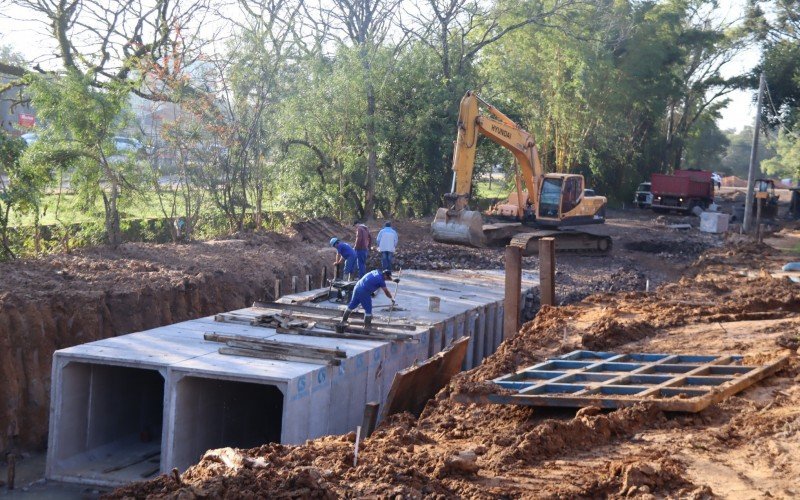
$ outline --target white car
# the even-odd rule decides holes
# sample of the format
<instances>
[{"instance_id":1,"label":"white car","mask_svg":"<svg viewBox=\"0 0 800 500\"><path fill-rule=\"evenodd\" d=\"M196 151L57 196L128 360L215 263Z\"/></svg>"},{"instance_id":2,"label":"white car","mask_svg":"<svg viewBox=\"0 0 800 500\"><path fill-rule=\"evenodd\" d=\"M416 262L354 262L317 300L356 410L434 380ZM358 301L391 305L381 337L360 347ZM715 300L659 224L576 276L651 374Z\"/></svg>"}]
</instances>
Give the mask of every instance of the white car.
<instances>
[{"instance_id":1,"label":"white car","mask_svg":"<svg viewBox=\"0 0 800 500\"><path fill-rule=\"evenodd\" d=\"M711 178L713 183L717 189L721 188L722 176L715 172L711 174Z\"/></svg>"},{"instance_id":2,"label":"white car","mask_svg":"<svg viewBox=\"0 0 800 500\"><path fill-rule=\"evenodd\" d=\"M637 188L634 198L634 202L635 206L643 209L648 208L652 205L653 196L651 190L651 182L642 182Z\"/></svg>"}]
</instances>

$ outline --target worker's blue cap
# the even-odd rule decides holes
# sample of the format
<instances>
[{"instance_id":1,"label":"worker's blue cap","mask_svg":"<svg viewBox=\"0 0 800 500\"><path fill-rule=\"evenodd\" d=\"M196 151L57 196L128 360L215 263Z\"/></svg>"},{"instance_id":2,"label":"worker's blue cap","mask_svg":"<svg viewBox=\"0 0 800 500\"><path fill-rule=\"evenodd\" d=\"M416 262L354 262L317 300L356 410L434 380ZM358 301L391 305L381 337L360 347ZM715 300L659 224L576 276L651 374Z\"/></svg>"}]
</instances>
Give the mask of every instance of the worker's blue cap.
<instances>
[{"instance_id":1,"label":"worker's blue cap","mask_svg":"<svg viewBox=\"0 0 800 500\"><path fill-rule=\"evenodd\" d=\"M330 239L330 246L335 246L339 241L339 239L335 237Z\"/></svg>"},{"instance_id":2,"label":"worker's blue cap","mask_svg":"<svg viewBox=\"0 0 800 500\"><path fill-rule=\"evenodd\" d=\"M387 221L385 224L385 227L391 227L391 222Z\"/></svg>"}]
</instances>

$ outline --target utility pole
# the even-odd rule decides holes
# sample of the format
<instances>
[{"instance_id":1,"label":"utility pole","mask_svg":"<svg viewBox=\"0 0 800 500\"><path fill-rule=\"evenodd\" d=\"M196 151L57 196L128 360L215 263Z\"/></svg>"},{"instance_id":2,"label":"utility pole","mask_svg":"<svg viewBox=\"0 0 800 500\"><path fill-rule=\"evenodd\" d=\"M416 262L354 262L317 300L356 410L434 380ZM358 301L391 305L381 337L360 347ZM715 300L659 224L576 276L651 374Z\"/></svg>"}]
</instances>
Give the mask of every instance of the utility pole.
<instances>
[{"instance_id":1,"label":"utility pole","mask_svg":"<svg viewBox=\"0 0 800 500\"><path fill-rule=\"evenodd\" d=\"M764 73L762 71L760 78L759 91L757 101L757 108L749 166L748 178L747 195L745 202L745 209L743 225L743 231L746 233L751 230L753 205L755 175L757 154L759 137L760 122L763 98L766 82Z\"/></svg>"}]
</instances>

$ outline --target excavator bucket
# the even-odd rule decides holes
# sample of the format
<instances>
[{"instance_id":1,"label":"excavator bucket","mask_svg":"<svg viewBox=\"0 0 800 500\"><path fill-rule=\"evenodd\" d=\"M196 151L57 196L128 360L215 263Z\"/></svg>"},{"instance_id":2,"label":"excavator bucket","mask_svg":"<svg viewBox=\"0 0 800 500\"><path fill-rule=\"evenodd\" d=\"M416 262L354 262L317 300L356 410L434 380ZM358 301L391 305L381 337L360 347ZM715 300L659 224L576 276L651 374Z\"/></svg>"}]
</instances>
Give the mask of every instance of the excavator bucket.
<instances>
[{"instance_id":1,"label":"excavator bucket","mask_svg":"<svg viewBox=\"0 0 800 500\"><path fill-rule=\"evenodd\" d=\"M443 208L439 208L433 221L431 227L434 240L441 243L458 244L475 247L481 247L485 245L483 229L483 220L480 212L465 210L456 211Z\"/></svg>"}]
</instances>

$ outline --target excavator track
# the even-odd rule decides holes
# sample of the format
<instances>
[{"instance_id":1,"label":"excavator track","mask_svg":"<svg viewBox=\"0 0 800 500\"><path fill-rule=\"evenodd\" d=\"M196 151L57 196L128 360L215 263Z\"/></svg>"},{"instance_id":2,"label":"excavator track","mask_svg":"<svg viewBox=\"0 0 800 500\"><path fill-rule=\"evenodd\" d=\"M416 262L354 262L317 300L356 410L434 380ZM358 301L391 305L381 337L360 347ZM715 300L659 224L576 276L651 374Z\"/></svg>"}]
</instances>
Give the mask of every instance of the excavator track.
<instances>
[{"instance_id":1,"label":"excavator track","mask_svg":"<svg viewBox=\"0 0 800 500\"><path fill-rule=\"evenodd\" d=\"M511 239L510 245L521 247L524 256L537 255L539 250L539 239L547 237L555 238L556 253L593 254L606 254L611 250L612 240L609 236L597 235L587 232L568 230L536 230L517 234Z\"/></svg>"}]
</instances>

